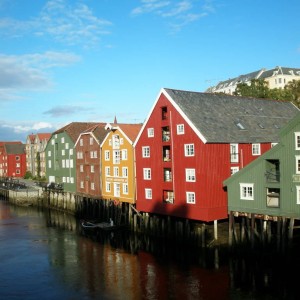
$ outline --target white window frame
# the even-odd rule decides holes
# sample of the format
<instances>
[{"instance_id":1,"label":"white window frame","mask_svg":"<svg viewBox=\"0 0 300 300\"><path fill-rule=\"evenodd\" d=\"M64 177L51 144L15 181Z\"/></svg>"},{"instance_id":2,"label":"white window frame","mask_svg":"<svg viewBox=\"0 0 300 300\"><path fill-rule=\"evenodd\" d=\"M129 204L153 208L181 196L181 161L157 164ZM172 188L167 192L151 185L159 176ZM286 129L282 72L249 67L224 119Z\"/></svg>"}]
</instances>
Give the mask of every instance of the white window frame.
<instances>
[{"instance_id":1,"label":"white window frame","mask_svg":"<svg viewBox=\"0 0 300 300\"><path fill-rule=\"evenodd\" d=\"M189 204L195 204L196 202L195 196L195 192L191 192L187 191L186 194L186 203Z\"/></svg>"},{"instance_id":2,"label":"white window frame","mask_svg":"<svg viewBox=\"0 0 300 300\"><path fill-rule=\"evenodd\" d=\"M232 175L239 171L239 167L237 166L233 166L235 167L231 167L231 175Z\"/></svg>"},{"instance_id":3,"label":"white window frame","mask_svg":"<svg viewBox=\"0 0 300 300\"><path fill-rule=\"evenodd\" d=\"M294 133L295 135L295 150L300 150L300 132L296 132Z\"/></svg>"},{"instance_id":4,"label":"white window frame","mask_svg":"<svg viewBox=\"0 0 300 300\"><path fill-rule=\"evenodd\" d=\"M114 177L119 177L119 167L115 166L114 165L113 170Z\"/></svg>"},{"instance_id":5,"label":"white window frame","mask_svg":"<svg viewBox=\"0 0 300 300\"><path fill-rule=\"evenodd\" d=\"M121 158L121 151L119 150L113 150L113 164L120 164Z\"/></svg>"},{"instance_id":6,"label":"white window frame","mask_svg":"<svg viewBox=\"0 0 300 300\"><path fill-rule=\"evenodd\" d=\"M237 163L239 162L239 158L238 151L239 145L235 143L234 144L230 144L230 162L233 163Z\"/></svg>"},{"instance_id":7,"label":"white window frame","mask_svg":"<svg viewBox=\"0 0 300 300\"><path fill-rule=\"evenodd\" d=\"M94 173L95 169L94 170L94 165L91 165L90 168L90 172L93 173Z\"/></svg>"},{"instance_id":8,"label":"white window frame","mask_svg":"<svg viewBox=\"0 0 300 300\"><path fill-rule=\"evenodd\" d=\"M194 144L184 144L184 153L186 157L191 157L195 155L195 153Z\"/></svg>"},{"instance_id":9,"label":"white window frame","mask_svg":"<svg viewBox=\"0 0 300 300\"><path fill-rule=\"evenodd\" d=\"M121 152L121 160L125 161L126 160L128 159L128 153L127 149L122 149Z\"/></svg>"},{"instance_id":10,"label":"white window frame","mask_svg":"<svg viewBox=\"0 0 300 300\"><path fill-rule=\"evenodd\" d=\"M110 151L109 150L105 150L104 155L105 161L109 161L110 159Z\"/></svg>"},{"instance_id":11,"label":"white window frame","mask_svg":"<svg viewBox=\"0 0 300 300\"><path fill-rule=\"evenodd\" d=\"M110 176L110 168L111 167L107 166L105 168L105 174L106 176Z\"/></svg>"},{"instance_id":12,"label":"white window frame","mask_svg":"<svg viewBox=\"0 0 300 300\"><path fill-rule=\"evenodd\" d=\"M255 156L261 155L261 144L257 143L253 143L255 144L252 144L252 155Z\"/></svg>"},{"instance_id":13,"label":"white window frame","mask_svg":"<svg viewBox=\"0 0 300 300\"><path fill-rule=\"evenodd\" d=\"M181 135L185 133L184 126L184 124L178 124L177 127L177 135Z\"/></svg>"},{"instance_id":14,"label":"white window frame","mask_svg":"<svg viewBox=\"0 0 300 300\"><path fill-rule=\"evenodd\" d=\"M195 169L194 169L189 168L185 169L185 176L186 182L195 182L196 180L196 174Z\"/></svg>"},{"instance_id":15,"label":"white window frame","mask_svg":"<svg viewBox=\"0 0 300 300\"><path fill-rule=\"evenodd\" d=\"M145 199L150 199L148 200L152 199L152 189L148 188L145 188Z\"/></svg>"},{"instance_id":16,"label":"white window frame","mask_svg":"<svg viewBox=\"0 0 300 300\"><path fill-rule=\"evenodd\" d=\"M296 202L297 200L296 204L300 204L300 186L296 186L296 194L297 192L296 198Z\"/></svg>"},{"instance_id":17,"label":"white window frame","mask_svg":"<svg viewBox=\"0 0 300 300\"><path fill-rule=\"evenodd\" d=\"M122 177L127 178L128 178L128 167L122 167Z\"/></svg>"},{"instance_id":18,"label":"white window frame","mask_svg":"<svg viewBox=\"0 0 300 300\"><path fill-rule=\"evenodd\" d=\"M254 200L254 184L252 183L240 183L240 199L243 200Z\"/></svg>"},{"instance_id":19,"label":"white window frame","mask_svg":"<svg viewBox=\"0 0 300 300\"><path fill-rule=\"evenodd\" d=\"M299 174L300 174L300 155L296 155L295 158L295 170L296 172L294 173Z\"/></svg>"},{"instance_id":20,"label":"white window frame","mask_svg":"<svg viewBox=\"0 0 300 300\"><path fill-rule=\"evenodd\" d=\"M111 192L111 183L110 182L106 182L106 192Z\"/></svg>"},{"instance_id":21,"label":"white window frame","mask_svg":"<svg viewBox=\"0 0 300 300\"><path fill-rule=\"evenodd\" d=\"M149 158L150 156L150 146L143 146L142 149L142 157L145 158Z\"/></svg>"},{"instance_id":22,"label":"white window frame","mask_svg":"<svg viewBox=\"0 0 300 300\"><path fill-rule=\"evenodd\" d=\"M151 180L151 168L143 168L143 179L146 180Z\"/></svg>"},{"instance_id":23,"label":"white window frame","mask_svg":"<svg viewBox=\"0 0 300 300\"><path fill-rule=\"evenodd\" d=\"M148 128L147 131L148 137L154 137L154 128Z\"/></svg>"},{"instance_id":24,"label":"white window frame","mask_svg":"<svg viewBox=\"0 0 300 300\"><path fill-rule=\"evenodd\" d=\"M127 195L128 193L128 183L123 183L122 186L122 190L123 194Z\"/></svg>"}]
</instances>

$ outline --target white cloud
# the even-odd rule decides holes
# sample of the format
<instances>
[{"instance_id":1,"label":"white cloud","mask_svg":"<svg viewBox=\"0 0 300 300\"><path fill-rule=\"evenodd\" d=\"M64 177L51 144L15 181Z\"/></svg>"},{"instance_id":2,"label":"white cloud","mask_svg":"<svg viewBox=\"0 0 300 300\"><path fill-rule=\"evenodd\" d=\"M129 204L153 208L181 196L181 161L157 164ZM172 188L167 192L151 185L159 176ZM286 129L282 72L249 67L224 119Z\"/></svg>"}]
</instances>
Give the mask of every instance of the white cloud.
<instances>
[{"instance_id":1,"label":"white cloud","mask_svg":"<svg viewBox=\"0 0 300 300\"><path fill-rule=\"evenodd\" d=\"M70 45L83 45L83 47L90 47L97 46L102 35L105 35L111 33L108 29L112 24L110 21L99 18L95 16L88 6L79 2L71 6L69 1L63 0L51 0L46 3L39 15L32 19L23 21L9 18L4 19L0 19L0 34L9 38L22 36L28 34L38 37L51 38L60 43Z\"/></svg>"},{"instance_id":2,"label":"white cloud","mask_svg":"<svg viewBox=\"0 0 300 300\"><path fill-rule=\"evenodd\" d=\"M51 52L46 52L44 53L39 53L22 55L18 56L14 55L0 55L0 101L18 100L21 99L20 93L26 91L37 91L51 87L52 83L45 71L47 68L70 65L80 60L80 57L71 53Z\"/></svg>"},{"instance_id":3,"label":"white cloud","mask_svg":"<svg viewBox=\"0 0 300 300\"><path fill-rule=\"evenodd\" d=\"M152 13L160 16L168 20L169 24L173 31L178 31L184 26L201 18L208 16L209 13L215 12L212 0L205 0L204 2L197 0L170 1L150 0L142 0L141 5L133 9L131 13L133 15L138 15Z\"/></svg>"}]
</instances>

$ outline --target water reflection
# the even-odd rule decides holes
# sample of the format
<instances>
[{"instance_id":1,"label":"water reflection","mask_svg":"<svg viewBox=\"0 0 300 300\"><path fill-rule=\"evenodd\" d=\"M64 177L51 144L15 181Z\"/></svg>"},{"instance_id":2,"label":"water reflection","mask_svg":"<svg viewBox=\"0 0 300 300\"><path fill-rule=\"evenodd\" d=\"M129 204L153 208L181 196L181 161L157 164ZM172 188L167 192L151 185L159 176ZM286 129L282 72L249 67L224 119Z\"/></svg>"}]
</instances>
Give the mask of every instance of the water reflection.
<instances>
[{"instance_id":1,"label":"water reflection","mask_svg":"<svg viewBox=\"0 0 300 300\"><path fill-rule=\"evenodd\" d=\"M299 264L299 260L266 254L248 252L248 254L238 252L229 255L228 249L193 249L186 245L173 244L168 241L155 239L145 236L137 236L125 231L112 234L89 235L82 231L78 221L72 216L54 211L38 210L34 208L9 206L0 201L0 298L11 299L152 299L295 299L297 283L293 278L289 269L293 262L295 269Z\"/></svg>"}]
</instances>

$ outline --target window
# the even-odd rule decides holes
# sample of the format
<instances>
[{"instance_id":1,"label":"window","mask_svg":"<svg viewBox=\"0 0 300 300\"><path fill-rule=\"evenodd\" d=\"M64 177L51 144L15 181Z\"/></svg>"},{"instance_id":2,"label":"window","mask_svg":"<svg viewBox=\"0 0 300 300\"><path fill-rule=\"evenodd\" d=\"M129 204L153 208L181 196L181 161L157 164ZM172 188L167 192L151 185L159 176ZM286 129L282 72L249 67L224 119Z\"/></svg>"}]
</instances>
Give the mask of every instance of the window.
<instances>
[{"instance_id":1,"label":"window","mask_svg":"<svg viewBox=\"0 0 300 300\"><path fill-rule=\"evenodd\" d=\"M79 142L79 145L82 146L83 146L83 139L81 138Z\"/></svg>"},{"instance_id":2,"label":"window","mask_svg":"<svg viewBox=\"0 0 300 300\"><path fill-rule=\"evenodd\" d=\"M128 194L128 184L127 183L123 183L122 186L123 190L123 194Z\"/></svg>"},{"instance_id":3,"label":"window","mask_svg":"<svg viewBox=\"0 0 300 300\"><path fill-rule=\"evenodd\" d=\"M260 144L252 144L252 155L255 156L260 155L261 153L261 151Z\"/></svg>"},{"instance_id":4,"label":"window","mask_svg":"<svg viewBox=\"0 0 300 300\"><path fill-rule=\"evenodd\" d=\"M296 186L296 194L297 192L296 198L297 204L300 204L300 186Z\"/></svg>"},{"instance_id":5,"label":"window","mask_svg":"<svg viewBox=\"0 0 300 300\"><path fill-rule=\"evenodd\" d=\"M145 198L148 199L152 199L152 189L146 188L145 191Z\"/></svg>"},{"instance_id":6,"label":"window","mask_svg":"<svg viewBox=\"0 0 300 300\"><path fill-rule=\"evenodd\" d=\"M295 156L296 162L296 174L300 174L300 156Z\"/></svg>"},{"instance_id":7,"label":"window","mask_svg":"<svg viewBox=\"0 0 300 300\"><path fill-rule=\"evenodd\" d=\"M64 141L64 137L61 138L61 143L62 143L66 142Z\"/></svg>"},{"instance_id":8,"label":"window","mask_svg":"<svg viewBox=\"0 0 300 300\"><path fill-rule=\"evenodd\" d=\"M128 153L127 149L123 149L121 152L121 158L124 162L125 159L126 161L128 157Z\"/></svg>"},{"instance_id":9,"label":"window","mask_svg":"<svg viewBox=\"0 0 300 300\"><path fill-rule=\"evenodd\" d=\"M185 169L186 178L186 182L194 182L196 181L195 174L195 169Z\"/></svg>"},{"instance_id":10,"label":"window","mask_svg":"<svg viewBox=\"0 0 300 300\"><path fill-rule=\"evenodd\" d=\"M300 150L300 132L295 132L295 150Z\"/></svg>"},{"instance_id":11,"label":"window","mask_svg":"<svg viewBox=\"0 0 300 300\"><path fill-rule=\"evenodd\" d=\"M184 124L178 124L177 127L177 134L179 135L184 134Z\"/></svg>"},{"instance_id":12,"label":"window","mask_svg":"<svg viewBox=\"0 0 300 300\"><path fill-rule=\"evenodd\" d=\"M149 146L146 146L142 147L142 156L143 158L148 157L150 157L150 147Z\"/></svg>"},{"instance_id":13,"label":"window","mask_svg":"<svg viewBox=\"0 0 300 300\"><path fill-rule=\"evenodd\" d=\"M164 181L167 182L172 181L172 173L170 168L164 168Z\"/></svg>"},{"instance_id":14,"label":"window","mask_svg":"<svg viewBox=\"0 0 300 300\"><path fill-rule=\"evenodd\" d=\"M184 146L185 156L194 156L194 144L185 144Z\"/></svg>"},{"instance_id":15,"label":"window","mask_svg":"<svg viewBox=\"0 0 300 300\"><path fill-rule=\"evenodd\" d=\"M84 188L84 182L82 181L80 181L80 188Z\"/></svg>"},{"instance_id":16,"label":"window","mask_svg":"<svg viewBox=\"0 0 300 300\"><path fill-rule=\"evenodd\" d=\"M73 155L73 149L70 149L69 152L70 155Z\"/></svg>"},{"instance_id":17,"label":"window","mask_svg":"<svg viewBox=\"0 0 300 300\"><path fill-rule=\"evenodd\" d=\"M65 151L66 150L62 149L62 156L65 156Z\"/></svg>"},{"instance_id":18,"label":"window","mask_svg":"<svg viewBox=\"0 0 300 300\"><path fill-rule=\"evenodd\" d=\"M149 168L144 168L143 171L145 181L146 180L150 180L151 178L151 169Z\"/></svg>"},{"instance_id":19,"label":"window","mask_svg":"<svg viewBox=\"0 0 300 300\"><path fill-rule=\"evenodd\" d=\"M69 143L66 143L65 145L65 149L69 149Z\"/></svg>"},{"instance_id":20,"label":"window","mask_svg":"<svg viewBox=\"0 0 300 300\"><path fill-rule=\"evenodd\" d=\"M120 183L114 183L114 196L116 197L120 197Z\"/></svg>"},{"instance_id":21,"label":"window","mask_svg":"<svg viewBox=\"0 0 300 300\"><path fill-rule=\"evenodd\" d=\"M80 165L80 172L84 172L83 169L84 171L83 165Z\"/></svg>"},{"instance_id":22,"label":"window","mask_svg":"<svg viewBox=\"0 0 300 300\"><path fill-rule=\"evenodd\" d=\"M94 165L91 165L90 167L91 169L90 168L91 173L94 173Z\"/></svg>"},{"instance_id":23,"label":"window","mask_svg":"<svg viewBox=\"0 0 300 300\"><path fill-rule=\"evenodd\" d=\"M276 188L267 188L267 207L279 207L280 195L280 189Z\"/></svg>"},{"instance_id":24,"label":"window","mask_svg":"<svg viewBox=\"0 0 300 300\"><path fill-rule=\"evenodd\" d=\"M117 177L119 177L119 167L113 167L114 176Z\"/></svg>"},{"instance_id":25,"label":"window","mask_svg":"<svg viewBox=\"0 0 300 300\"><path fill-rule=\"evenodd\" d=\"M110 192L111 190L111 184L108 182L106 182L106 192Z\"/></svg>"},{"instance_id":26,"label":"window","mask_svg":"<svg viewBox=\"0 0 300 300\"><path fill-rule=\"evenodd\" d=\"M254 200L253 189L253 184L240 183L240 199L245 200Z\"/></svg>"},{"instance_id":27,"label":"window","mask_svg":"<svg viewBox=\"0 0 300 300\"><path fill-rule=\"evenodd\" d=\"M195 193L193 192L186 192L186 202L189 204L195 204Z\"/></svg>"},{"instance_id":28,"label":"window","mask_svg":"<svg viewBox=\"0 0 300 300\"><path fill-rule=\"evenodd\" d=\"M238 149L238 144L230 144L230 159L231 163L235 163L239 162Z\"/></svg>"},{"instance_id":29,"label":"window","mask_svg":"<svg viewBox=\"0 0 300 300\"><path fill-rule=\"evenodd\" d=\"M174 192L169 190L164 190L163 192L163 196L164 202L173 204L174 202Z\"/></svg>"},{"instance_id":30,"label":"window","mask_svg":"<svg viewBox=\"0 0 300 300\"><path fill-rule=\"evenodd\" d=\"M128 176L128 168L126 167L122 167L122 177L123 177L127 178Z\"/></svg>"},{"instance_id":31,"label":"window","mask_svg":"<svg viewBox=\"0 0 300 300\"><path fill-rule=\"evenodd\" d=\"M105 158L105 161L109 161L110 159L110 154L109 150L105 150L105 154L104 152L105 156L104 154Z\"/></svg>"},{"instance_id":32,"label":"window","mask_svg":"<svg viewBox=\"0 0 300 300\"><path fill-rule=\"evenodd\" d=\"M94 141L93 137L90 137L90 145L93 145L93 141Z\"/></svg>"},{"instance_id":33,"label":"window","mask_svg":"<svg viewBox=\"0 0 300 300\"><path fill-rule=\"evenodd\" d=\"M272 142L271 144L271 148L277 145L277 143Z\"/></svg>"},{"instance_id":34,"label":"window","mask_svg":"<svg viewBox=\"0 0 300 300\"><path fill-rule=\"evenodd\" d=\"M15 158L17 162L18 161L20 160L20 156L16 156Z\"/></svg>"},{"instance_id":35,"label":"window","mask_svg":"<svg viewBox=\"0 0 300 300\"><path fill-rule=\"evenodd\" d=\"M232 175L239 171L239 167L231 167L231 175Z\"/></svg>"},{"instance_id":36,"label":"window","mask_svg":"<svg viewBox=\"0 0 300 300\"><path fill-rule=\"evenodd\" d=\"M113 163L116 164L120 164L120 150L113 150Z\"/></svg>"},{"instance_id":37,"label":"window","mask_svg":"<svg viewBox=\"0 0 300 300\"><path fill-rule=\"evenodd\" d=\"M65 168L65 160L63 158L62 163L62 168Z\"/></svg>"},{"instance_id":38,"label":"window","mask_svg":"<svg viewBox=\"0 0 300 300\"><path fill-rule=\"evenodd\" d=\"M105 168L105 174L106 176L110 176L110 168L111 167L107 166Z\"/></svg>"},{"instance_id":39,"label":"window","mask_svg":"<svg viewBox=\"0 0 300 300\"><path fill-rule=\"evenodd\" d=\"M148 137L154 137L154 128L148 128L147 133L148 131Z\"/></svg>"},{"instance_id":40,"label":"window","mask_svg":"<svg viewBox=\"0 0 300 300\"><path fill-rule=\"evenodd\" d=\"M91 182L91 190L95 190L95 183L93 182Z\"/></svg>"},{"instance_id":41,"label":"window","mask_svg":"<svg viewBox=\"0 0 300 300\"><path fill-rule=\"evenodd\" d=\"M120 145L120 140L119 135L113 135L112 138L112 145L113 149L119 149Z\"/></svg>"},{"instance_id":42,"label":"window","mask_svg":"<svg viewBox=\"0 0 300 300\"><path fill-rule=\"evenodd\" d=\"M48 157L51 157L51 151L49 149L48 153Z\"/></svg>"}]
</instances>

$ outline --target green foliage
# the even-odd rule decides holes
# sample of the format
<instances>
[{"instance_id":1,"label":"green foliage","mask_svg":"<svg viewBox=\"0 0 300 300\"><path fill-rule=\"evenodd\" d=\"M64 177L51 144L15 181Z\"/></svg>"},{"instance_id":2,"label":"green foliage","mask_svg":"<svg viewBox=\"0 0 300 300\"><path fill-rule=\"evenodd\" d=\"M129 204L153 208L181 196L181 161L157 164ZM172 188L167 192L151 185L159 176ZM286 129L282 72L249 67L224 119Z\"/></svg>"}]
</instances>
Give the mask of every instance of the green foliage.
<instances>
[{"instance_id":1,"label":"green foliage","mask_svg":"<svg viewBox=\"0 0 300 300\"><path fill-rule=\"evenodd\" d=\"M32 179L32 173L30 171L26 171L25 176L24 174L24 179Z\"/></svg>"},{"instance_id":2,"label":"green foliage","mask_svg":"<svg viewBox=\"0 0 300 300\"><path fill-rule=\"evenodd\" d=\"M279 100L289 101L293 102L296 106L300 108L300 80L294 80L290 82L286 85L284 89L270 89L266 81L259 79L252 79L250 85L244 83L238 84L236 89L234 95L240 96L260 98L265 98Z\"/></svg>"}]
</instances>

